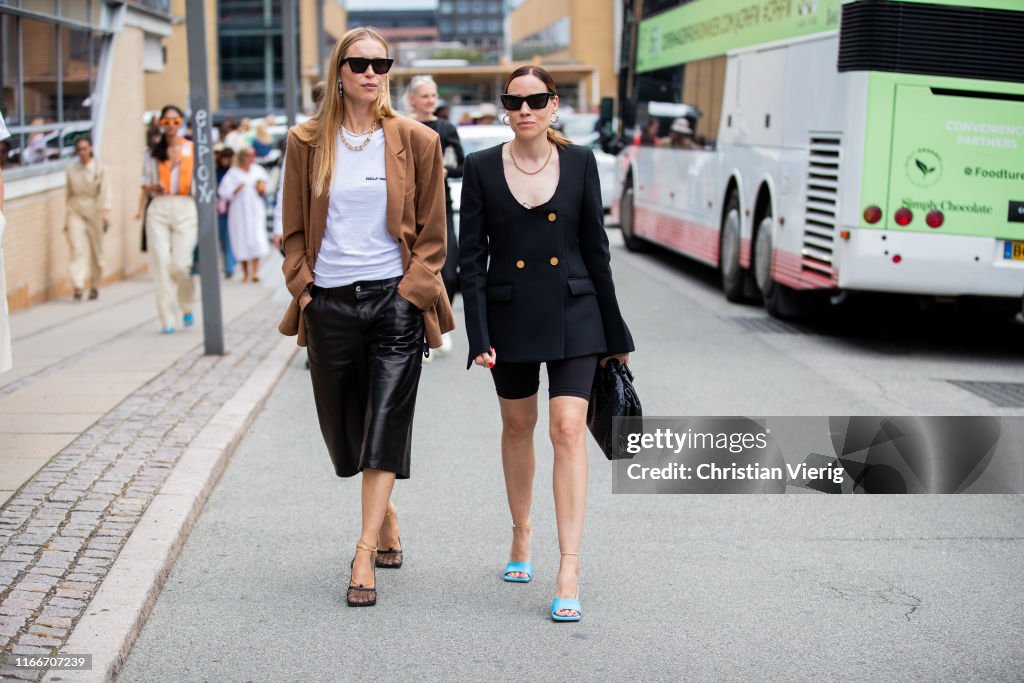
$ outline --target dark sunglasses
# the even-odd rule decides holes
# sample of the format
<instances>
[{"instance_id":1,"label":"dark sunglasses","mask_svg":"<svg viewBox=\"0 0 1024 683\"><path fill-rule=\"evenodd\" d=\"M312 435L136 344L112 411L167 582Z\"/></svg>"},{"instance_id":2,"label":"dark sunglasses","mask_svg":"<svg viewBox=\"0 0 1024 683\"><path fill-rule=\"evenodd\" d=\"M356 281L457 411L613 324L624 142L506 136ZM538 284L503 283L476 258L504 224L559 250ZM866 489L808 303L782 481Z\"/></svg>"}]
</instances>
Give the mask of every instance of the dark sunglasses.
<instances>
[{"instance_id":1,"label":"dark sunglasses","mask_svg":"<svg viewBox=\"0 0 1024 683\"><path fill-rule=\"evenodd\" d=\"M552 92L546 92L542 93L536 93L524 96L508 94L502 94L500 98L502 104L505 109L509 111L515 111L521 109L522 105L525 101L531 110L538 110L542 109L546 106L551 98L556 94Z\"/></svg>"},{"instance_id":2,"label":"dark sunglasses","mask_svg":"<svg viewBox=\"0 0 1024 683\"><path fill-rule=\"evenodd\" d=\"M375 74L382 75L388 73L394 63L394 59L390 58L373 58L352 57L341 59L339 66L343 65L347 62L352 71L359 74L364 73L371 64Z\"/></svg>"}]
</instances>

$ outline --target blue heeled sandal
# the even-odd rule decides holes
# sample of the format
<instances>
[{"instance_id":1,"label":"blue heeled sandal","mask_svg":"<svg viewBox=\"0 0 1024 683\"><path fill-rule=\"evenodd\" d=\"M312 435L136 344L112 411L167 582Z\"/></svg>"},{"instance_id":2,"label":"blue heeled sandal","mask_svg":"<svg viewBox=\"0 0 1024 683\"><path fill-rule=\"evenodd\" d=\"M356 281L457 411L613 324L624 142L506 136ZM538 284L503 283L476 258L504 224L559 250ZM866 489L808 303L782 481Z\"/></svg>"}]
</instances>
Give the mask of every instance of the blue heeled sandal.
<instances>
[{"instance_id":1,"label":"blue heeled sandal","mask_svg":"<svg viewBox=\"0 0 1024 683\"><path fill-rule=\"evenodd\" d=\"M551 611L551 617L554 621L565 622L576 622L581 620L582 616L582 611L581 604L578 598L579 594L578 584L575 598L554 598L552 602ZM575 611L576 615L561 615L557 613L561 611ZM578 553L560 553L563 555L578 555Z\"/></svg>"},{"instance_id":2,"label":"blue heeled sandal","mask_svg":"<svg viewBox=\"0 0 1024 683\"><path fill-rule=\"evenodd\" d=\"M532 579L532 561L510 562L506 564L503 577L505 582L529 583ZM522 525L517 525L513 522L513 528L520 528L531 529L533 525L529 522ZM513 577L509 575L513 573L525 574L525 577Z\"/></svg>"}]
</instances>

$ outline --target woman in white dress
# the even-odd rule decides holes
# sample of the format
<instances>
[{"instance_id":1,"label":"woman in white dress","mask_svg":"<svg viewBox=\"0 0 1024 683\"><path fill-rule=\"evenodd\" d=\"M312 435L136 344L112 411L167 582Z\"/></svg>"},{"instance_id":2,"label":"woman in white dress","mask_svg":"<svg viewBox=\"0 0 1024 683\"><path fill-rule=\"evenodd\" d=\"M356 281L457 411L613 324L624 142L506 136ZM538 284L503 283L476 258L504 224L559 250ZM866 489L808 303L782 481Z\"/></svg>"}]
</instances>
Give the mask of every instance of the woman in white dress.
<instances>
[{"instance_id":1,"label":"woman in white dress","mask_svg":"<svg viewBox=\"0 0 1024 683\"><path fill-rule=\"evenodd\" d=\"M266 228L266 206L263 198L266 190L268 175L263 167L255 163L256 153L250 146L240 151L237 166L228 171L219 185L218 193L220 197L230 202L228 213L228 228L233 254L243 270L243 282L259 282L259 261L268 251Z\"/></svg>"}]
</instances>

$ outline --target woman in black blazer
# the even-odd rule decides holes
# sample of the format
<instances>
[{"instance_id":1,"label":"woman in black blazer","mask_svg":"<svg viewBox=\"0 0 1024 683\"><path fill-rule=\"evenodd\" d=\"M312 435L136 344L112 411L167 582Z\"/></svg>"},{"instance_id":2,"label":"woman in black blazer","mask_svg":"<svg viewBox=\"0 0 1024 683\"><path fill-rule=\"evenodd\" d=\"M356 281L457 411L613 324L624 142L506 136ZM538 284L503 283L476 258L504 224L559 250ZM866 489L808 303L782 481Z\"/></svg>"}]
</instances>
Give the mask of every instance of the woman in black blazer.
<instances>
[{"instance_id":1,"label":"woman in black blazer","mask_svg":"<svg viewBox=\"0 0 1024 683\"><path fill-rule=\"evenodd\" d=\"M531 65L519 68L508 77L502 101L515 136L514 141L469 155L465 160L460 226L460 268L469 346L469 363L491 368L502 415L502 457L513 528L513 543L503 579L516 583L532 580L530 511L535 460L532 435L536 424L540 363L546 363L549 382L550 437L554 448L554 493L561 559L551 617L558 621L578 621L582 614L578 598L578 555L584 520L587 487L586 416L595 369L613 357L625 362L635 346L620 313L611 273L596 159L590 149L572 145L549 127L557 118L558 99L552 77L542 68Z\"/></svg>"}]
</instances>

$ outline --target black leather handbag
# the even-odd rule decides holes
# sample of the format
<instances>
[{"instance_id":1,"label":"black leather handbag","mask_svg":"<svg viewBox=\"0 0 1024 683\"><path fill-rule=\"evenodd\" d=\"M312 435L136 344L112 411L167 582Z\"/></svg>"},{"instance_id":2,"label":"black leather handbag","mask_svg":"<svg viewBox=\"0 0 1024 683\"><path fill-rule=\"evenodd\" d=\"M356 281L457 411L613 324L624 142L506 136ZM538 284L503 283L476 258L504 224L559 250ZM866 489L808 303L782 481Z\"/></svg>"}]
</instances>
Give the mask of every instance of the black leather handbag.
<instances>
[{"instance_id":1,"label":"black leather handbag","mask_svg":"<svg viewBox=\"0 0 1024 683\"><path fill-rule=\"evenodd\" d=\"M633 376L628 367L615 359L610 359L604 368L598 368L595 374L587 417L588 428L606 456L609 460L630 458L625 449L625 433L620 433L617 444L613 434L613 417L642 417L642 407L637 393L633 385Z\"/></svg>"}]
</instances>

